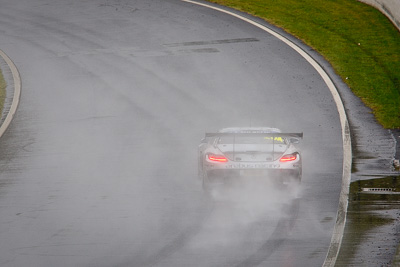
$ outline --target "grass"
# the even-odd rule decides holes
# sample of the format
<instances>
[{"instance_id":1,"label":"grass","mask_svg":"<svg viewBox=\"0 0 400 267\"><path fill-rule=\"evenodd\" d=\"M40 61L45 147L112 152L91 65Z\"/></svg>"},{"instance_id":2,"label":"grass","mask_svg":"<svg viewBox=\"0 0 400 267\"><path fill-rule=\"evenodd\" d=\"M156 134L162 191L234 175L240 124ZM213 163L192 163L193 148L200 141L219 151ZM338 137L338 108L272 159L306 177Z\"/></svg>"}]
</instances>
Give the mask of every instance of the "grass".
<instances>
[{"instance_id":1,"label":"grass","mask_svg":"<svg viewBox=\"0 0 400 267\"><path fill-rule=\"evenodd\" d=\"M232 7L264 19L269 22L281 28L300 39L324 56L357 96L361 98L366 105L372 109L377 121L387 128L400 128L400 33L390 21L377 9L355 0L225 0L208 0L212 2Z\"/></svg>"}]
</instances>

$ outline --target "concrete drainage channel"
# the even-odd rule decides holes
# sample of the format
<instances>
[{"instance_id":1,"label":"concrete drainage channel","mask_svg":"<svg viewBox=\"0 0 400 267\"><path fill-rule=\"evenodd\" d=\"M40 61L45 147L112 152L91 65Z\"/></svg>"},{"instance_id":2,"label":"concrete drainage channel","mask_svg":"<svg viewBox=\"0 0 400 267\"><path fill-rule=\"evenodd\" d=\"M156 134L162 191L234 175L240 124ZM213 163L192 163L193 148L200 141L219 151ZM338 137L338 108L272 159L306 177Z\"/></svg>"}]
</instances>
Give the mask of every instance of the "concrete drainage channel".
<instances>
[{"instance_id":1,"label":"concrete drainage channel","mask_svg":"<svg viewBox=\"0 0 400 267\"><path fill-rule=\"evenodd\" d=\"M347 212L347 222L345 230L341 249L335 266L400 266L400 246L398 245L400 241L400 176L391 176L389 177L356 181L351 183L350 188L348 209Z\"/></svg>"}]
</instances>

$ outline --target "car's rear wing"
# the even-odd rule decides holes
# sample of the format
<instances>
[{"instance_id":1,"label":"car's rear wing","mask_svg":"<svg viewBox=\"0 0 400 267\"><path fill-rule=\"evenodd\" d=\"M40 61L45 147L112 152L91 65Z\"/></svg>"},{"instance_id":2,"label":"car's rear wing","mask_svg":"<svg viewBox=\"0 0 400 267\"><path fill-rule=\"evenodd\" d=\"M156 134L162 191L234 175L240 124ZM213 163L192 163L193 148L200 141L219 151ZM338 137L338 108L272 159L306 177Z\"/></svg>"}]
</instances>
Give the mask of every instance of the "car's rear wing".
<instances>
[{"instance_id":1,"label":"car's rear wing","mask_svg":"<svg viewBox=\"0 0 400 267\"><path fill-rule=\"evenodd\" d=\"M298 144L300 140L298 140L303 138L303 133L265 133L257 131L248 132L228 133L221 132L215 133L205 133L205 137L202 141L202 143L207 143L212 144L216 147L219 139L223 137L233 137L233 153L235 153L235 149L236 143L235 141L236 137L251 137L258 136L270 139L272 140L272 153L274 156L275 145L278 141L278 144L284 140L281 139L285 138L290 143L294 144Z\"/></svg>"},{"instance_id":2,"label":"car's rear wing","mask_svg":"<svg viewBox=\"0 0 400 267\"><path fill-rule=\"evenodd\" d=\"M228 137L232 137L233 139L233 143L235 146L236 142L235 141L236 137L253 137L257 136L270 138L272 140L272 144L275 144L276 141L282 141L283 137L291 143L296 144L303 138L303 133L265 133L254 131L256 132L249 132L227 133L220 132L216 133L207 133L206 132L205 137L202 141L202 143L208 143L216 145L216 143L219 138Z\"/></svg>"},{"instance_id":3,"label":"car's rear wing","mask_svg":"<svg viewBox=\"0 0 400 267\"><path fill-rule=\"evenodd\" d=\"M269 133L255 132L251 132L227 133L221 133L217 132L219 133L206 133L205 136L207 138L220 137L239 136L255 136L272 137L276 137L293 138L302 139L303 137L303 133Z\"/></svg>"}]
</instances>

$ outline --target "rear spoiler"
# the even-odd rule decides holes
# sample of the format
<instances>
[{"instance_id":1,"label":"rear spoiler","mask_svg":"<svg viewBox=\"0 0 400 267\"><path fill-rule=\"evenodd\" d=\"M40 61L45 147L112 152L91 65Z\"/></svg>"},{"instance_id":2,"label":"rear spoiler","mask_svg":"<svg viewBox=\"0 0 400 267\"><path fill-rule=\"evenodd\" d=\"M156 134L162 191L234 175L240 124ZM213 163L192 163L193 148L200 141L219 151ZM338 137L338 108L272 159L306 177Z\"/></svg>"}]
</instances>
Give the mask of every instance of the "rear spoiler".
<instances>
[{"instance_id":1,"label":"rear spoiler","mask_svg":"<svg viewBox=\"0 0 400 267\"><path fill-rule=\"evenodd\" d=\"M276 137L295 138L302 139L303 137L303 133L269 133L253 132L245 133L239 132L241 133L206 133L205 136L206 138L210 138L215 137L215 138L219 137L236 136L255 136L272 137Z\"/></svg>"},{"instance_id":2,"label":"rear spoiler","mask_svg":"<svg viewBox=\"0 0 400 267\"><path fill-rule=\"evenodd\" d=\"M234 133L207 133L206 132L205 137L202 141L203 142L214 142L214 146L216 145L215 143L218 137L227 137L231 136L234 138L238 136L256 136L267 137L271 137L272 141L273 152L272 153L274 154L275 147L274 143L276 138L288 138L290 143L295 143L295 144L299 143L299 139L303 139L303 133L266 133L258 132L254 131L256 132L242 133L244 132ZM235 153L235 140L233 143L233 153ZM291 138L296 139L294 140L290 140Z\"/></svg>"}]
</instances>

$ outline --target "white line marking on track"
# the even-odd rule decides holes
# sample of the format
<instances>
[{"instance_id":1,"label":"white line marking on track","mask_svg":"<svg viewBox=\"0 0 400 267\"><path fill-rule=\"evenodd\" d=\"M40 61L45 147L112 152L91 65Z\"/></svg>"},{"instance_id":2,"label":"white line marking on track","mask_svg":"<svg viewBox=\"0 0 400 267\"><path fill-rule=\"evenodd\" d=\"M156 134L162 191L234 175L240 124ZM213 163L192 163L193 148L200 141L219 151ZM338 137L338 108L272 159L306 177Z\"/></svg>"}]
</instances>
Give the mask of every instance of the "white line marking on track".
<instances>
[{"instance_id":1,"label":"white line marking on track","mask_svg":"<svg viewBox=\"0 0 400 267\"><path fill-rule=\"evenodd\" d=\"M13 100L9 111L3 123L0 127L0 137L2 136L9 126L17 110L19 103L21 92L21 80L20 75L17 68L11 59L1 50L0 51L0 56L2 57L9 67L11 71L13 78L14 84L14 91Z\"/></svg>"}]
</instances>

